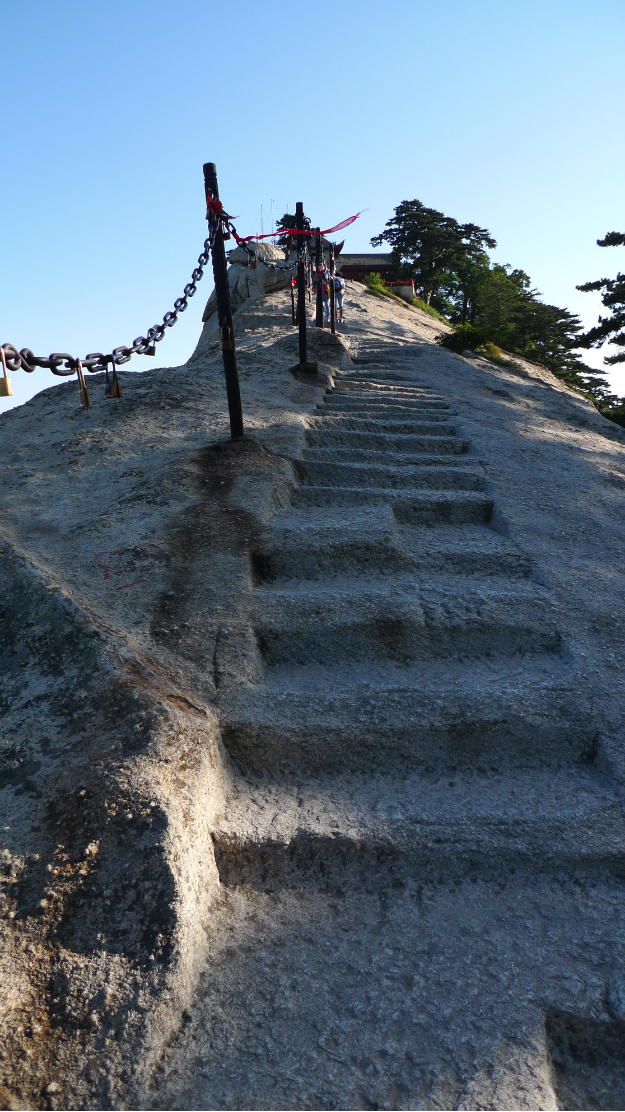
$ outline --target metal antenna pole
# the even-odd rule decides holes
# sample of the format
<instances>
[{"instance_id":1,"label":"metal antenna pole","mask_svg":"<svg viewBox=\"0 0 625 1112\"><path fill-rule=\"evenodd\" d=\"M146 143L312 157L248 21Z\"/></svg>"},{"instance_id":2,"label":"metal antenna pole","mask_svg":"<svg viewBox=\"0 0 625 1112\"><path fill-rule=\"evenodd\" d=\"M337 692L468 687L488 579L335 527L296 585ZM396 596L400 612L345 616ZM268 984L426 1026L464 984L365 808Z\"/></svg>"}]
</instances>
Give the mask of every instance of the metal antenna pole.
<instances>
[{"instance_id":1,"label":"metal antenna pole","mask_svg":"<svg viewBox=\"0 0 625 1112\"><path fill-rule=\"evenodd\" d=\"M232 314L222 225L219 222L212 248L212 259L217 307L230 420L231 436L233 440L242 437L244 432L241 399L233 329ZM214 163L207 163L203 166L206 196L207 200L219 200L216 166Z\"/></svg>"}]
</instances>

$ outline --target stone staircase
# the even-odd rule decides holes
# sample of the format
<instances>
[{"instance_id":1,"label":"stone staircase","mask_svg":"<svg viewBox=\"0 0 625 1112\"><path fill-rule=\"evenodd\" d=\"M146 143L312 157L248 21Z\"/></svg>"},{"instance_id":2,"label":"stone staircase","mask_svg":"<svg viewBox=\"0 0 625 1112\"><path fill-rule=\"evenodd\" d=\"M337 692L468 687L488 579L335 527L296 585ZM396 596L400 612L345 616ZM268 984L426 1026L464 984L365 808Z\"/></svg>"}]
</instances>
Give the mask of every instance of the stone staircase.
<instances>
[{"instance_id":1,"label":"stone staircase","mask_svg":"<svg viewBox=\"0 0 625 1112\"><path fill-rule=\"evenodd\" d=\"M493 526L493 499L481 464L462 435L447 401L391 364L344 375L311 415L291 508L275 517L252 557L254 588L244 629L233 629L222 647L221 725L225 746L238 773L229 806L213 836L221 883L270 890L285 887L401 887L477 873L491 877L514 869L624 872L625 827L621 804L608 779L594 765L595 732L584 685L571 652L563 642L549 592L536 578L530 558Z\"/></svg>"}]
</instances>

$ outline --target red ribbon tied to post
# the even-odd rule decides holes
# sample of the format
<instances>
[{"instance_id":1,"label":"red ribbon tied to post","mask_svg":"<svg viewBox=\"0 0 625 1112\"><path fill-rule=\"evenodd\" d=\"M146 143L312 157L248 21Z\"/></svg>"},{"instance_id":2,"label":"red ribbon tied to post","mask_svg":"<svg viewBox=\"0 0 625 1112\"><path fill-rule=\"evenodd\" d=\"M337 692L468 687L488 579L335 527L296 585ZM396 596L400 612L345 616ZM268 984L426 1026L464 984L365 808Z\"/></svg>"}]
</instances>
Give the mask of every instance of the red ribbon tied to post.
<instances>
[{"instance_id":1,"label":"red ribbon tied to post","mask_svg":"<svg viewBox=\"0 0 625 1112\"><path fill-rule=\"evenodd\" d=\"M212 213L216 217L222 216L223 210L223 205L221 201L207 196L206 201L207 207L207 211Z\"/></svg>"},{"instance_id":2,"label":"red ribbon tied to post","mask_svg":"<svg viewBox=\"0 0 625 1112\"><path fill-rule=\"evenodd\" d=\"M316 230L307 229L283 228L279 229L274 232L256 236L252 235L245 237L240 237L237 233L233 226L230 226L237 243L241 243L279 236L296 235L317 236ZM334 226L326 229L320 230L319 235L324 236L342 230L357 220L364 209Z\"/></svg>"}]
</instances>

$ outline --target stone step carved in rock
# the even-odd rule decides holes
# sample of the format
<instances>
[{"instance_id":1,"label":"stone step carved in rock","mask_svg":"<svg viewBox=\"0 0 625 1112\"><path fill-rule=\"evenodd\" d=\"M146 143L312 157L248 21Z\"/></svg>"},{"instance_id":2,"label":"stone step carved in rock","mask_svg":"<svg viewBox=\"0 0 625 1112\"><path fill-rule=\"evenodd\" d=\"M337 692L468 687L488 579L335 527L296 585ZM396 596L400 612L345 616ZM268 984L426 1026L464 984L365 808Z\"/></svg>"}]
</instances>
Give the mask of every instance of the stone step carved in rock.
<instances>
[{"instance_id":1,"label":"stone step carved in rock","mask_svg":"<svg viewBox=\"0 0 625 1112\"><path fill-rule=\"evenodd\" d=\"M398 668L392 663L336 665L275 668L270 682L253 686L242 685L231 695L223 739L232 760L242 773L329 773L479 767L536 766L589 760L597 742L591 711L579 694L577 677L569 661L560 661L555 653L519 659L417 662Z\"/></svg>"},{"instance_id":2,"label":"stone step carved in rock","mask_svg":"<svg viewBox=\"0 0 625 1112\"><path fill-rule=\"evenodd\" d=\"M449 465L457 457L452 457L443 464L439 463L419 466L409 464L397 467L393 462L371 464L350 462L337 462L311 459L308 453L298 469L301 482L305 485L331 487L394 489L421 488L467 490L481 491L485 489L486 481L483 469L476 465L455 467Z\"/></svg>"},{"instance_id":3,"label":"stone step carved in rock","mask_svg":"<svg viewBox=\"0 0 625 1112\"><path fill-rule=\"evenodd\" d=\"M213 835L220 880L225 885L245 885L260 891L278 891L283 888L307 888L344 891L354 885L376 890L413 889L425 882L442 885L471 876L505 881L512 871L524 870L533 876L542 872L559 879L566 873L593 877L607 872L622 880L625 870L625 818L620 801L609 779L580 767L516 770L489 774L458 770L443 775L357 776L308 779L292 787L284 783L241 784L240 793Z\"/></svg>"},{"instance_id":4,"label":"stone step carved in rock","mask_svg":"<svg viewBox=\"0 0 625 1112\"><path fill-rule=\"evenodd\" d=\"M432 584L416 584L413 578L396 576L370 584L346 579L334 584L318 584L316 589L288 588L257 592L252 619L260 652L267 665L345 664L347 660L392 660L399 664L442 657L453 659L504 656L561 650L561 639L551 607L543 589L536 584L494 585L487 580L466 586L452 576L437 588Z\"/></svg>"},{"instance_id":5,"label":"stone step carved in rock","mask_svg":"<svg viewBox=\"0 0 625 1112\"><path fill-rule=\"evenodd\" d=\"M331 507L295 510L275 518L272 529L266 531L263 544L252 552L253 580L258 583L287 579L315 580L345 575L383 577L402 571L416 573L504 576L511 578L526 577L532 574L531 560L509 539L482 525L428 527L398 523L386 501L374 508L357 507L351 510L347 522L344 511Z\"/></svg>"},{"instance_id":6,"label":"stone step carved in rock","mask_svg":"<svg viewBox=\"0 0 625 1112\"><path fill-rule=\"evenodd\" d=\"M364 417L340 414L338 415L324 415L320 417L309 417L308 422L308 427L314 429L328 429L349 430L357 432L386 432L396 434L413 434L456 437L456 429L451 424L426 420L408 419L393 420L376 416Z\"/></svg>"},{"instance_id":7,"label":"stone step carved in rock","mask_svg":"<svg viewBox=\"0 0 625 1112\"><path fill-rule=\"evenodd\" d=\"M491 519L493 511L493 500L480 492L469 490L432 491L428 490L413 490L409 491L370 487L353 488L334 486L329 487L313 486L301 486L292 496L293 507L352 507L390 504L398 521L403 522L433 525L444 524L484 523Z\"/></svg>"},{"instance_id":8,"label":"stone step carved in rock","mask_svg":"<svg viewBox=\"0 0 625 1112\"><path fill-rule=\"evenodd\" d=\"M380 432L358 432L345 429L323 429L308 429L305 435L307 445L313 447L360 448L371 449L379 451L438 454L462 454L469 450L469 441L453 436L406 434L387 434Z\"/></svg>"}]
</instances>

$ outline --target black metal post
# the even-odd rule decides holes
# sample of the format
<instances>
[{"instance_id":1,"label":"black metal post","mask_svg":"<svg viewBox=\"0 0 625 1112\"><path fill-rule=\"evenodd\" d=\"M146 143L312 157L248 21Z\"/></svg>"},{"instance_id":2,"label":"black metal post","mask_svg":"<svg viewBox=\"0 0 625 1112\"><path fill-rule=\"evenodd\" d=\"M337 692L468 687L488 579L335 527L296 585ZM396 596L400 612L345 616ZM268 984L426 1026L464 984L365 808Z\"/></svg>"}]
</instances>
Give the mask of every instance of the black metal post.
<instances>
[{"instance_id":1,"label":"black metal post","mask_svg":"<svg viewBox=\"0 0 625 1112\"><path fill-rule=\"evenodd\" d=\"M244 431L239 381L235 347L231 305L228 281L223 229L220 223L211 249L216 299L230 420L231 436L233 440L244 436ZM203 165L206 196L207 200L219 200L216 166L213 162Z\"/></svg>"},{"instance_id":2,"label":"black metal post","mask_svg":"<svg viewBox=\"0 0 625 1112\"><path fill-rule=\"evenodd\" d=\"M322 276L319 272L322 267L322 252L320 228L315 228L316 240L316 252L315 265L317 284L316 307L316 327L323 328L324 324L323 319L323 307Z\"/></svg>"},{"instance_id":3,"label":"black metal post","mask_svg":"<svg viewBox=\"0 0 625 1112\"><path fill-rule=\"evenodd\" d=\"M291 301L292 313L292 323L294 327L296 323L296 313L295 304L294 287L292 283L290 286Z\"/></svg>"},{"instance_id":4,"label":"black metal post","mask_svg":"<svg viewBox=\"0 0 625 1112\"><path fill-rule=\"evenodd\" d=\"M334 279L335 269L334 246L335 245L331 244L330 251L330 276L329 285L330 307L330 319L331 333L335 335L335 283Z\"/></svg>"},{"instance_id":5,"label":"black metal post","mask_svg":"<svg viewBox=\"0 0 625 1112\"><path fill-rule=\"evenodd\" d=\"M307 364L306 319L306 288L304 258L304 236L298 236L298 252L297 285L298 292L297 307L297 315L299 330L299 360L302 365ZM302 202L297 202L295 225L297 229L304 231L304 211Z\"/></svg>"}]
</instances>

